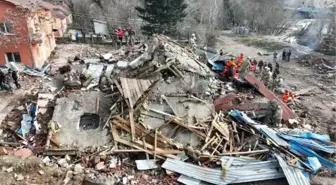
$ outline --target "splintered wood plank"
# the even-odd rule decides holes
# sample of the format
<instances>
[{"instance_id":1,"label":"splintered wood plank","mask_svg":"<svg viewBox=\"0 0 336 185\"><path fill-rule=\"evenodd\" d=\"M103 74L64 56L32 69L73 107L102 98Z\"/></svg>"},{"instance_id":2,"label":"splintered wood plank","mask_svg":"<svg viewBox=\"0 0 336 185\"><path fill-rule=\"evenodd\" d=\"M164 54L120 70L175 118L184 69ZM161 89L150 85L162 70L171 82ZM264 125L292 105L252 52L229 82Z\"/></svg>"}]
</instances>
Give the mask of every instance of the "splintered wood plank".
<instances>
[{"instance_id":1,"label":"splintered wood plank","mask_svg":"<svg viewBox=\"0 0 336 185\"><path fill-rule=\"evenodd\" d=\"M135 137L135 130L134 115L134 111L132 108L129 112L129 117L130 121L131 131L132 140L133 140L137 139Z\"/></svg>"}]
</instances>

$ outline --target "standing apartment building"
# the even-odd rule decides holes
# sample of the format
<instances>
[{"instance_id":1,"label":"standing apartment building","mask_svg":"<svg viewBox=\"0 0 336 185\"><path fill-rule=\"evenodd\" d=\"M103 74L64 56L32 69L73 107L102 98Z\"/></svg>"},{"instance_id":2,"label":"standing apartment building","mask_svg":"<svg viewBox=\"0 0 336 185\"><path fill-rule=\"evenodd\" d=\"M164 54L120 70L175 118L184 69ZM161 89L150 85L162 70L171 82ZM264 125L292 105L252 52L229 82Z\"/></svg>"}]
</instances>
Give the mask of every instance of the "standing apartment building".
<instances>
[{"instance_id":1,"label":"standing apartment building","mask_svg":"<svg viewBox=\"0 0 336 185\"><path fill-rule=\"evenodd\" d=\"M5 65L11 62L21 63L24 65L36 68L41 68L48 58L56 46L55 37L53 31L53 24L52 9L53 5L40 0L0 0L0 65Z\"/></svg>"}]
</instances>

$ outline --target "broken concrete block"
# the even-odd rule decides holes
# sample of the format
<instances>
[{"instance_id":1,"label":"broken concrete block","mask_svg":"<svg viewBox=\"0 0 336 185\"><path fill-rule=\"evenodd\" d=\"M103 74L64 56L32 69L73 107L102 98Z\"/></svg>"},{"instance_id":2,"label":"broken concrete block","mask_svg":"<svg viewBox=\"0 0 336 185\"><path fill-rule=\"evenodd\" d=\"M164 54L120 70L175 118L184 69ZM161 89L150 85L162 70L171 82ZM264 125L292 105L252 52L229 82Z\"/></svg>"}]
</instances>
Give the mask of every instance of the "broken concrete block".
<instances>
[{"instance_id":1,"label":"broken concrete block","mask_svg":"<svg viewBox=\"0 0 336 185\"><path fill-rule=\"evenodd\" d=\"M49 164L50 163L50 159L47 155L45 158L43 158L42 162L45 164Z\"/></svg>"},{"instance_id":2,"label":"broken concrete block","mask_svg":"<svg viewBox=\"0 0 336 185\"><path fill-rule=\"evenodd\" d=\"M123 182L121 182L125 185L127 184L128 180L128 178L127 177L123 177Z\"/></svg>"},{"instance_id":3,"label":"broken concrete block","mask_svg":"<svg viewBox=\"0 0 336 185\"><path fill-rule=\"evenodd\" d=\"M29 157L35 154L29 149L25 148L21 149L20 149L14 152L14 156L17 156L25 158Z\"/></svg>"},{"instance_id":4,"label":"broken concrete block","mask_svg":"<svg viewBox=\"0 0 336 185\"><path fill-rule=\"evenodd\" d=\"M66 176L64 180L63 179L63 184L68 184L71 179L72 179L73 175L73 171L68 171L66 174Z\"/></svg>"},{"instance_id":5,"label":"broken concrete block","mask_svg":"<svg viewBox=\"0 0 336 185\"><path fill-rule=\"evenodd\" d=\"M95 168L97 169L95 170L101 170L105 168L105 163L103 162L98 162L100 163L96 164Z\"/></svg>"},{"instance_id":6,"label":"broken concrete block","mask_svg":"<svg viewBox=\"0 0 336 185\"><path fill-rule=\"evenodd\" d=\"M45 174L44 173L44 171L40 170L37 172L41 175Z\"/></svg>"},{"instance_id":7,"label":"broken concrete block","mask_svg":"<svg viewBox=\"0 0 336 185\"><path fill-rule=\"evenodd\" d=\"M83 168L80 164L76 164L74 168L74 173L76 174L80 174L84 172L84 166Z\"/></svg>"},{"instance_id":8,"label":"broken concrete block","mask_svg":"<svg viewBox=\"0 0 336 185\"><path fill-rule=\"evenodd\" d=\"M113 168L112 169L116 168L118 163L118 159L116 158L112 158L110 161L109 168Z\"/></svg>"},{"instance_id":9,"label":"broken concrete block","mask_svg":"<svg viewBox=\"0 0 336 185\"><path fill-rule=\"evenodd\" d=\"M15 177L17 181L19 181L24 180L24 176L20 174L16 175L15 173Z\"/></svg>"},{"instance_id":10,"label":"broken concrete block","mask_svg":"<svg viewBox=\"0 0 336 185\"><path fill-rule=\"evenodd\" d=\"M107 60L111 59L113 55L110 53L108 53L102 56L105 60Z\"/></svg>"},{"instance_id":11,"label":"broken concrete block","mask_svg":"<svg viewBox=\"0 0 336 185\"><path fill-rule=\"evenodd\" d=\"M5 171L9 173L13 172L13 167L12 167L5 169Z\"/></svg>"},{"instance_id":12,"label":"broken concrete block","mask_svg":"<svg viewBox=\"0 0 336 185\"><path fill-rule=\"evenodd\" d=\"M58 164L62 167L67 167L68 165L67 160L64 158L60 159L57 161L57 165Z\"/></svg>"}]
</instances>

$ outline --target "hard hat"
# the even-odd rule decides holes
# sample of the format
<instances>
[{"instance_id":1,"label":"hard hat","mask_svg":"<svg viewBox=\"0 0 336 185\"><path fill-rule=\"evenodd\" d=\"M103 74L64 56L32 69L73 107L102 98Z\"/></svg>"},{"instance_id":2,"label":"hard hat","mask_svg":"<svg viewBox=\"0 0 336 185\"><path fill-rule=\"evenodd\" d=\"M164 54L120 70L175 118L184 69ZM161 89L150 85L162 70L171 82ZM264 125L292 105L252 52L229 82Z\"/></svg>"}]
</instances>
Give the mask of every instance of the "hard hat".
<instances>
[{"instance_id":1,"label":"hard hat","mask_svg":"<svg viewBox=\"0 0 336 185\"><path fill-rule=\"evenodd\" d=\"M204 47L204 50L207 50L207 47Z\"/></svg>"},{"instance_id":2,"label":"hard hat","mask_svg":"<svg viewBox=\"0 0 336 185\"><path fill-rule=\"evenodd\" d=\"M247 59L251 59L250 55L249 57L248 55Z\"/></svg>"},{"instance_id":3,"label":"hard hat","mask_svg":"<svg viewBox=\"0 0 336 185\"><path fill-rule=\"evenodd\" d=\"M193 32L192 35L192 37L195 37L196 36Z\"/></svg>"}]
</instances>

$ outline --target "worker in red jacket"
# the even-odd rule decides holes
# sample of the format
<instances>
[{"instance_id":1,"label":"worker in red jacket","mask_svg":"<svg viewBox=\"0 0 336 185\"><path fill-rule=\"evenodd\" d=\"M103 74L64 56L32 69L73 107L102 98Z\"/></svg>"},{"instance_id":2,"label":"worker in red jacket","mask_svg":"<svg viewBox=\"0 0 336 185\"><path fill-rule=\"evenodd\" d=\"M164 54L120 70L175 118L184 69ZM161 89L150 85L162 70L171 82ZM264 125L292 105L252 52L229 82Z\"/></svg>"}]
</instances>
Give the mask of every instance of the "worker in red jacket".
<instances>
[{"instance_id":1,"label":"worker in red jacket","mask_svg":"<svg viewBox=\"0 0 336 185\"><path fill-rule=\"evenodd\" d=\"M124 36L124 33L122 29L120 28L122 27L118 27L117 31L117 35L120 43L120 47L122 45L122 41Z\"/></svg>"}]
</instances>

